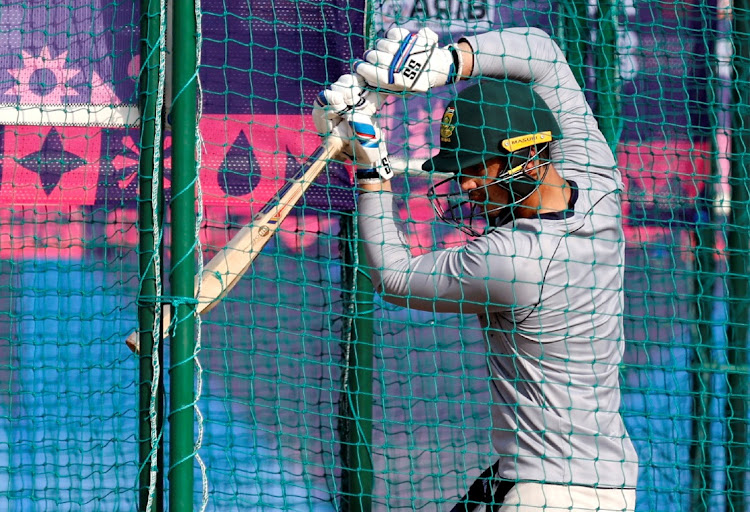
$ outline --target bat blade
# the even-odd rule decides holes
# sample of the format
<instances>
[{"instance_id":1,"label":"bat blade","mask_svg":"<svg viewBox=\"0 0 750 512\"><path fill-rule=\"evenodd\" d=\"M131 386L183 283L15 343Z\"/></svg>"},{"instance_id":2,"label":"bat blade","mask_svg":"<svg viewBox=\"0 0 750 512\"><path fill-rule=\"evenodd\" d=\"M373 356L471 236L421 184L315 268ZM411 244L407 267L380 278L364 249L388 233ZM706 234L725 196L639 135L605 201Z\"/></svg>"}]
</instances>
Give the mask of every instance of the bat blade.
<instances>
[{"instance_id":1,"label":"bat blade","mask_svg":"<svg viewBox=\"0 0 750 512\"><path fill-rule=\"evenodd\" d=\"M344 143L342 138L332 137L327 140L311 154L292 179L284 184L273 197L254 217L251 223L236 233L224 248L217 253L204 267L202 274L195 276L195 295L198 301L197 314L207 313L221 301L241 279L260 252L277 231L281 223L290 213L330 160L339 155ZM162 319L162 337L168 337L171 321L171 308L164 308ZM127 346L135 353L139 353L139 337L137 329L126 340Z\"/></svg>"}]
</instances>

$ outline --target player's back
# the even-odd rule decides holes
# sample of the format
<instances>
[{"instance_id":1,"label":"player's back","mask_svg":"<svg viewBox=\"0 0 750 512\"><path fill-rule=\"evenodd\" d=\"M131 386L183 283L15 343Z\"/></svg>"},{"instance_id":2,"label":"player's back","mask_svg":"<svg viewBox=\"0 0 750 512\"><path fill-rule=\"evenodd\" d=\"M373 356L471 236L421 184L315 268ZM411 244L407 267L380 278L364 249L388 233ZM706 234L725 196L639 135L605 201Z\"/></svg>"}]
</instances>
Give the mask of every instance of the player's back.
<instances>
[{"instance_id":1,"label":"player's back","mask_svg":"<svg viewBox=\"0 0 750 512\"><path fill-rule=\"evenodd\" d=\"M619 367L624 346L622 320L623 239L621 235L618 194L597 184L582 190L572 181L574 207L570 211L517 221L513 227L500 230L496 236L534 239L517 245L537 248L537 253L526 255L525 265L519 265L519 281L524 279L523 267L540 266L533 274L544 276L539 285L538 302L510 310L480 315L490 340L490 370L494 377L494 443L502 458L500 466L502 476L506 478L610 487L635 487L637 476L637 458L620 415Z\"/></svg>"}]
</instances>

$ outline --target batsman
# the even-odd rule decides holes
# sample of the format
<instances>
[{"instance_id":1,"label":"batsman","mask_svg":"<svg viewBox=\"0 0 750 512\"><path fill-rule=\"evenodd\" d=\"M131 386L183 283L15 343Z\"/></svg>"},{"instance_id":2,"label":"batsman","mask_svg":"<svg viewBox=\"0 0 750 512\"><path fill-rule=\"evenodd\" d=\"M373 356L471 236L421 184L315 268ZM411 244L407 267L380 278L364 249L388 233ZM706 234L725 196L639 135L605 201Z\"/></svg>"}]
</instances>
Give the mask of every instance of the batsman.
<instances>
[{"instance_id":1,"label":"batsman","mask_svg":"<svg viewBox=\"0 0 750 512\"><path fill-rule=\"evenodd\" d=\"M621 223L621 178L613 155L560 48L544 31L532 28L513 28L466 37L440 48L436 34L427 28L415 33L396 27L388 31L354 66L355 75L347 75L320 94L313 115L320 134L345 138L358 170L359 233L364 243L370 275L383 300L426 311L477 314L487 339L489 371L491 375L491 434L496 460L452 506L454 511L547 512L572 511L634 511L638 468L637 456L622 419L619 368L623 353L623 301L624 239ZM464 246L413 256L406 244L390 182L392 175L374 107L364 100L363 88L398 94L419 94L462 80L474 80L449 103L439 122L440 149L422 168L452 177L435 181L428 194L439 217L471 235Z\"/></svg>"}]
</instances>

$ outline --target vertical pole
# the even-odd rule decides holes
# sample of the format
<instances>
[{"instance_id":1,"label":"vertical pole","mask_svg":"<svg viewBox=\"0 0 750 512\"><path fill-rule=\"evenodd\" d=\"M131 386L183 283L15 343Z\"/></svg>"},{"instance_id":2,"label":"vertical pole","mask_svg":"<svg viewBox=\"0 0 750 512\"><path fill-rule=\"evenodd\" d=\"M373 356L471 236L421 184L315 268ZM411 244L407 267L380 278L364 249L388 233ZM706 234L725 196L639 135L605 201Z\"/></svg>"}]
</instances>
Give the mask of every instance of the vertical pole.
<instances>
[{"instance_id":1,"label":"vertical pole","mask_svg":"<svg viewBox=\"0 0 750 512\"><path fill-rule=\"evenodd\" d=\"M353 291L349 295L353 319L350 323L350 332L344 334L348 339L348 354L342 402L342 420L345 424L342 433L342 451L343 467L342 484L345 501L341 508L347 512L368 512L372 510L372 498L374 474L372 457L373 369L373 307L374 297L372 283L359 267L365 260L361 245L355 234L355 215L342 215L342 234L344 267L348 270L346 288Z\"/></svg>"},{"instance_id":2,"label":"vertical pole","mask_svg":"<svg viewBox=\"0 0 750 512\"><path fill-rule=\"evenodd\" d=\"M357 478L352 482L352 493L357 497L359 505L352 508L352 512L368 512L372 510L373 479L372 443L373 389L373 348L374 324L373 319L374 295L372 283L362 267L367 265L362 243L357 241L359 263L356 272L357 288L355 303L356 312L355 331L356 346L353 355L353 365L355 378L350 388L354 399L353 416L357 426L354 435L355 446L353 463L357 464L358 469Z\"/></svg>"},{"instance_id":3,"label":"vertical pole","mask_svg":"<svg viewBox=\"0 0 750 512\"><path fill-rule=\"evenodd\" d=\"M750 223L750 119L750 0L735 0L732 37L735 51L733 67L735 71L733 95L734 114L732 136L732 151L730 181L731 191L731 220L728 237L728 287L729 291L728 352L727 357L729 365L727 415L729 438L726 446L728 511L737 512L746 510L745 481L748 470L747 450L748 408L748 311L750 305L749 285Z\"/></svg>"},{"instance_id":4,"label":"vertical pole","mask_svg":"<svg viewBox=\"0 0 750 512\"><path fill-rule=\"evenodd\" d=\"M196 236L195 184L196 176L196 95L197 91L196 70L197 61L196 46L196 24L194 0L180 0L174 5L173 16L172 107L171 111L172 131L172 159L171 210L172 232L170 286L175 302L173 306L174 330L171 335L170 356L170 432L169 500L170 510L193 511L194 457L194 395L195 302L194 291Z\"/></svg>"},{"instance_id":5,"label":"vertical pole","mask_svg":"<svg viewBox=\"0 0 750 512\"><path fill-rule=\"evenodd\" d=\"M157 476L155 494L152 498L152 505L148 508L152 448L151 423L150 414L154 373L152 360L155 341L159 342L157 350L162 351L160 339L154 341L153 330L157 301L157 282L162 280L161 272L154 266L154 258L162 254L162 244L156 244L154 234L161 234L163 211L163 181L159 181L155 191L153 179L155 153L162 150L162 141L157 129L162 124L162 114L157 104L159 78L159 57L161 20L159 0L142 0L140 7L140 56L142 67L139 79L139 104L141 120L140 139L138 223L139 227L139 265L138 324L140 346L139 353L139 468L139 512L159 512L163 510L163 445L161 433L163 429L164 399L163 379L160 375L155 398L157 441ZM163 176L161 167L158 172Z\"/></svg>"},{"instance_id":6,"label":"vertical pole","mask_svg":"<svg viewBox=\"0 0 750 512\"><path fill-rule=\"evenodd\" d=\"M565 52L566 58L579 86L585 91L586 85L586 59L587 49L590 43L590 32L588 28L587 2L580 0L567 0L561 3L562 8L563 26L564 34L561 45Z\"/></svg>"},{"instance_id":7,"label":"vertical pole","mask_svg":"<svg viewBox=\"0 0 750 512\"><path fill-rule=\"evenodd\" d=\"M700 217L696 224L694 257L695 269L694 289L695 301L693 305L695 317L697 321L694 331L694 337L692 363L692 389L693 401L691 454L692 468L692 512L707 512L711 488L711 474L709 444L710 423L709 407L712 388L711 380L713 364L711 352L712 334L713 289L715 282L716 264L714 260L714 249L715 225L712 221L710 199L705 198L706 204L698 205L697 211ZM712 179L704 185L712 190ZM712 161L712 177L717 175Z\"/></svg>"},{"instance_id":8,"label":"vertical pole","mask_svg":"<svg viewBox=\"0 0 750 512\"><path fill-rule=\"evenodd\" d=\"M709 409L711 390L712 363L711 350L711 332L712 292L714 280L714 261L710 238L716 235L705 222L696 229L695 267L695 294L694 313L697 319L697 325L695 329L692 368L692 385L693 405L691 454L692 474L692 495L691 512L707 512L711 488L711 471L709 447L710 420Z\"/></svg>"},{"instance_id":9,"label":"vertical pole","mask_svg":"<svg viewBox=\"0 0 750 512\"><path fill-rule=\"evenodd\" d=\"M705 193L696 206L698 216L695 233L694 315L697 320L695 328L692 361L692 392L693 400L691 457L692 465L691 478L692 488L691 510L695 512L707 512L712 485L710 447L710 432L711 422L709 409L713 386L711 381L713 364L712 349L713 344L712 325L712 314L715 302L713 295L716 281L715 242L717 226L714 217L715 186L719 176L719 147L717 143L716 132L720 127L717 111L718 100L715 61L710 27L704 26L704 46L706 58L707 82L707 106L711 136L710 175L705 184Z\"/></svg>"},{"instance_id":10,"label":"vertical pole","mask_svg":"<svg viewBox=\"0 0 750 512\"><path fill-rule=\"evenodd\" d=\"M374 477L372 454L373 374L373 321L374 295L371 281L360 267L366 260L361 243L358 239L356 225L356 213L341 215L343 268L348 270L346 288L348 297L350 317L346 323L349 328L344 333L345 350L347 354L341 409L343 427L341 431L341 450L343 466L342 477L342 494L345 498L341 508L345 512L370 512L372 508ZM365 4L365 38L368 48L373 39L373 3L369 0Z\"/></svg>"},{"instance_id":11,"label":"vertical pole","mask_svg":"<svg viewBox=\"0 0 750 512\"><path fill-rule=\"evenodd\" d=\"M599 2L598 27L596 34L596 104L595 114L601 130L613 151L617 148L621 132L621 122L619 98L620 94L620 81L616 51L617 47L617 23L616 0L603 0Z\"/></svg>"}]
</instances>

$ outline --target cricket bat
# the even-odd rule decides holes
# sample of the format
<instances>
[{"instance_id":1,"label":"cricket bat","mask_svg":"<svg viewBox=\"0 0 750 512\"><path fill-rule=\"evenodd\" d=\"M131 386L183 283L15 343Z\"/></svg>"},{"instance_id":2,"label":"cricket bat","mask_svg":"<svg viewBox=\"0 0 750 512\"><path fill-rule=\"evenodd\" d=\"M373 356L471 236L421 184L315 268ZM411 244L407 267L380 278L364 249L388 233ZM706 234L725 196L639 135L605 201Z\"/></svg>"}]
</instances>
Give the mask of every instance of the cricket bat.
<instances>
[{"instance_id":1,"label":"cricket bat","mask_svg":"<svg viewBox=\"0 0 750 512\"><path fill-rule=\"evenodd\" d=\"M331 159L336 158L344 146L344 140L339 137L329 137L312 153L290 181L286 182L269 201L254 217L249 225L243 227L204 267L203 273L196 276L195 287L198 314L207 313L217 305L232 289L238 282L264 247L276 232L282 222L289 214ZM164 308L162 319L162 335L167 338L171 319L171 308ZM139 336L137 330L126 339L127 346L135 353L139 353Z\"/></svg>"}]
</instances>

